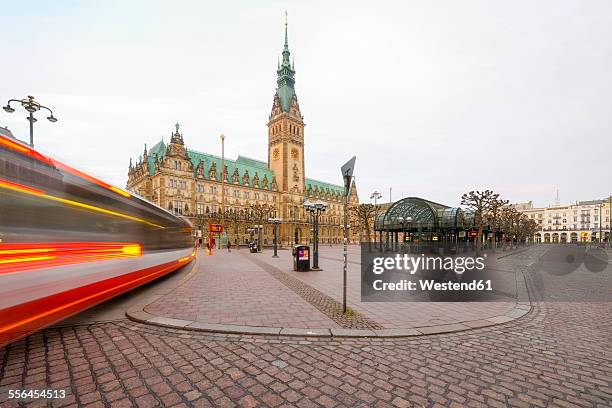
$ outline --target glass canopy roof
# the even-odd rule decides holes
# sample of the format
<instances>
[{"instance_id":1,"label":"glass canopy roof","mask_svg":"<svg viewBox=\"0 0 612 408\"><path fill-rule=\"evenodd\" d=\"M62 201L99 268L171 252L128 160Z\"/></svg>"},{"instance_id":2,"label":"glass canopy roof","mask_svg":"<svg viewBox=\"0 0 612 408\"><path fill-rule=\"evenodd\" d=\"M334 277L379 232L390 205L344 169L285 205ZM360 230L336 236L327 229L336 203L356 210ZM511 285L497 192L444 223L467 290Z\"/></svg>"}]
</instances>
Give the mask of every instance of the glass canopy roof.
<instances>
[{"instance_id":1,"label":"glass canopy roof","mask_svg":"<svg viewBox=\"0 0 612 408\"><path fill-rule=\"evenodd\" d=\"M375 219L374 228L378 231L410 231L423 230L460 229L468 228L473 225L473 216L471 216L459 208L450 207L423 199L416 197L409 197L398 201L389 207L385 213L378 215Z\"/></svg>"}]
</instances>

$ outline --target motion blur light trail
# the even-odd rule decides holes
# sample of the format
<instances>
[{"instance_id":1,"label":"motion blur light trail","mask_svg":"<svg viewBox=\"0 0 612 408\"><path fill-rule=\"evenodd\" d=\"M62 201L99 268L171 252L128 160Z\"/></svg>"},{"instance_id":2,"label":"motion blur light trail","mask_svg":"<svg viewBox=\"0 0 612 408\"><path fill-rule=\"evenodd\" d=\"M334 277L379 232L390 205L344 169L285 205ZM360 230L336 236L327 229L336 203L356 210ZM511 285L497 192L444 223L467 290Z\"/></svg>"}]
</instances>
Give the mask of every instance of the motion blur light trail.
<instances>
[{"instance_id":1,"label":"motion blur light trail","mask_svg":"<svg viewBox=\"0 0 612 408\"><path fill-rule=\"evenodd\" d=\"M54 166L59 169L63 170L112 191L125 197L131 197L129 193L93 177L72 167L50 158L43 155L28 146L17 143L10 140L2 135L0 135L0 144L6 147L26 155L37 160Z\"/></svg>"},{"instance_id":2,"label":"motion blur light trail","mask_svg":"<svg viewBox=\"0 0 612 408\"><path fill-rule=\"evenodd\" d=\"M193 228L189 220L175 215L153 203L43 155L16 139L0 134L0 347L65 318L160 277L186 265L195 258Z\"/></svg>"},{"instance_id":3,"label":"motion blur light trail","mask_svg":"<svg viewBox=\"0 0 612 408\"><path fill-rule=\"evenodd\" d=\"M8 308L0 310L0 347L32 332L113 297L164 275L176 269L184 264L184 259L175 261L97 282L70 290ZM190 255L186 260L192 260L194 255Z\"/></svg>"},{"instance_id":4,"label":"motion blur light trail","mask_svg":"<svg viewBox=\"0 0 612 408\"><path fill-rule=\"evenodd\" d=\"M34 243L0 244L0 274L8 273L32 269L86 262L125 258L134 258L142 255L142 246L135 243L112 243L76 242L74 243Z\"/></svg>"},{"instance_id":5,"label":"motion blur light trail","mask_svg":"<svg viewBox=\"0 0 612 408\"><path fill-rule=\"evenodd\" d=\"M114 211L91 205L46 194L43 191L35 189L0 179L0 187L28 194L36 195L42 198L48 199L83 208L107 214L125 218L136 221L148 224L149 225L163 229L163 226L149 222L140 218L124 214Z\"/></svg>"}]
</instances>

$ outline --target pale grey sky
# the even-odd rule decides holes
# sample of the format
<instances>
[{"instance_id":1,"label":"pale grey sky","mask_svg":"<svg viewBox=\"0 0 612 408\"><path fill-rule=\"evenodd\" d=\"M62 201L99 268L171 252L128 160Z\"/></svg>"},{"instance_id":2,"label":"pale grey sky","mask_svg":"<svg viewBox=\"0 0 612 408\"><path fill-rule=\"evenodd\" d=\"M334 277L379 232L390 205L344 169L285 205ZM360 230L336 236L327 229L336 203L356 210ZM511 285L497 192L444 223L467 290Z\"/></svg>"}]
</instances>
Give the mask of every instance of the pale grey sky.
<instances>
[{"instance_id":1,"label":"pale grey sky","mask_svg":"<svg viewBox=\"0 0 612 408\"><path fill-rule=\"evenodd\" d=\"M43 151L120 186L126 185L128 160L169 134L177 120L181 123L186 143L192 149L220 154L219 133L226 134L226 156L233 158L239 154L267 160L267 122L275 88L277 58L282 50L284 9L289 12L289 45L295 61L297 93L306 124L306 176L340 184L340 166L353 155L357 155L356 178L361 201L369 201L370 193L378 188L388 201L389 187L393 187L393 200L410 195L458 206L461 194L470 189L492 188L513 202L533 200L536 205L553 204L557 185L563 202L600 198L612 193L612 1L424 1L386 2L297 2L107 1L3 2L0 22L3 28L0 101L32 95L54 109L59 121L53 125L41 117L35 128L35 144ZM11 114L0 111L0 125L8 126L20 139L27 140L28 126L23 109Z\"/></svg>"}]
</instances>

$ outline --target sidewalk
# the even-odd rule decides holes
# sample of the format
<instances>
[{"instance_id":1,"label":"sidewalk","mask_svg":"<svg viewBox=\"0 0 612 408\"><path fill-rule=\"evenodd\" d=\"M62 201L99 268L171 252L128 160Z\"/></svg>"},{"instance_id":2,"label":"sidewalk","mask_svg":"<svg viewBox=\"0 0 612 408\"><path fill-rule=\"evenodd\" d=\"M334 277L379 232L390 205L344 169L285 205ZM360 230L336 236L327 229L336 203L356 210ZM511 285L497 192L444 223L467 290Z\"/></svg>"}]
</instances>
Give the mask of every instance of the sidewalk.
<instances>
[{"instance_id":1,"label":"sidewalk","mask_svg":"<svg viewBox=\"0 0 612 408\"><path fill-rule=\"evenodd\" d=\"M297 272L292 271L291 251L279 250L279 258L273 258L270 250L253 255L246 250L218 251L209 257L205 251L200 251L192 273L171 292L147 304L132 309L127 313L131 319L159 325L199 330L258 334L380 336L415 335L462 330L508 322L528 313L530 307L525 299L490 302L462 302L446 303L424 302L376 302L364 303L360 301L359 247L350 246L349 253L347 297L349 306L354 313L348 316L341 314L342 286L342 247L320 247L320 265L323 271ZM498 263L500 268L519 268L531 258L525 255L500 259Z\"/></svg>"}]
</instances>

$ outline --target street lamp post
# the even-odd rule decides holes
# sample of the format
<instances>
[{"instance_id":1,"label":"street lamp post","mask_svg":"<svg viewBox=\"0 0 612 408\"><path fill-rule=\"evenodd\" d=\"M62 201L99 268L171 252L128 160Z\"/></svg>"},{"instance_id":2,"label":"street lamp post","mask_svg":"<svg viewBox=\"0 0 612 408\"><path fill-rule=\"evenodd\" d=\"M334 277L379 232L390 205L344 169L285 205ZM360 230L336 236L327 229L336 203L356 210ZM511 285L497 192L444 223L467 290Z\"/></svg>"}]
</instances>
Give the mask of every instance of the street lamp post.
<instances>
[{"instance_id":1,"label":"street lamp post","mask_svg":"<svg viewBox=\"0 0 612 408\"><path fill-rule=\"evenodd\" d=\"M399 249L403 252L404 252L404 246L405 238L404 225L405 221L404 217L400 216L397 219L400 225L402 234L402 244L401 244ZM397 240L399 241L399 237Z\"/></svg>"},{"instance_id":2,"label":"street lamp post","mask_svg":"<svg viewBox=\"0 0 612 408\"><path fill-rule=\"evenodd\" d=\"M408 224L408 229L409 231L408 233L410 237L410 234L411 224L413 219L409 216L404 219L404 225ZM410 251L412 242L410 239L409 248L409 253ZM405 238L406 233L404 228L404 241L406 241L406 236Z\"/></svg>"},{"instance_id":3,"label":"street lamp post","mask_svg":"<svg viewBox=\"0 0 612 408\"><path fill-rule=\"evenodd\" d=\"M258 243L257 244L257 251L260 252L263 250L263 242L262 244L263 238L263 234L262 236L263 229L263 225L258 224L260 225L255 225L255 229L257 230Z\"/></svg>"},{"instance_id":4,"label":"street lamp post","mask_svg":"<svg viewBox=\"0 0 612 408\"><path fill-rule=\"evenodd\" d=\"M377 200L383 197L382 196L376 189L372 194L371 193L370 199L374 199L375 212L373 213L375 214L374 221L375 223L378 213ZM376 247L376 232L374 232L374 237L375 249Z\"/></svg>"},{"instance_id":5,"label":"street lamp post","mask_svg":"<svg viewBox=\"0 0 612 408\"><path fill-rule=\"evenodd\" d=\"M599 244L602 244L602 224L603 220L602 215L602 210L603 202L600 202L599 205Z\"/></svg>"},{"instance_id":6,"label":"street lamp post","mask_svg":"<svg viewBox=\"0 0 612 408\"><path fill-rule=\"evenodd\" d=\"M8 100L7 105L2 108L8 113L12 113L16 110L10 106L11 101L12 102L20 103L25 110L29 112L27 119L30 123L30 147L34 147L33 136L33 124L38 120L32 115L41 109L45 109L49 111L50 115L46 118L53 123L57 122L57 118L53 114L52 110L49 108L40 104L36 101L35 101L33 96L29 96L21 100L13 99Z\"/></svg>"},{"instance_id":7,"label":"street lamp post","mask_svg":"<svg viewBox=\"0 0 612 408\"><path fill-rule=\"evenodd\" d=\"M225 232L225 180L226 176L225 172L224 155L224 142L225 138L224 134L220 134L221 144L221 151L222 149L221 158L221 188L222 186L221 193L221 199L222 217L221 221L222 229L223 233L227 236Z\"/></svg>"},{"instance_id":8,"label":"street lamp post","mask_svg":"<svg viewBox=\"0 0 612 408\"><path fill-rule=\"evenodd\" d=\"M320 270L318 263L318 228L319 216L328 208L328 204L320 200L317 200L313 202L306 200L303 205L305 210L311 214L313 218L313 265L312 270Z\"/></svg>"},{"instance_id":9,"label":"street lamp post","mask_svg":"<svg viewBox=\"0 0 612 408\"><path fill-rule=\"evenodd\" d=\"M278 225L282 223L281 219L277 218L273 218L269 219L269 221L273 225L274 231L273 229L274 235L274 252L273 257L278 257L277 250L277 235L278 237L277 229Z\"/></svg>"}]
</instances>

